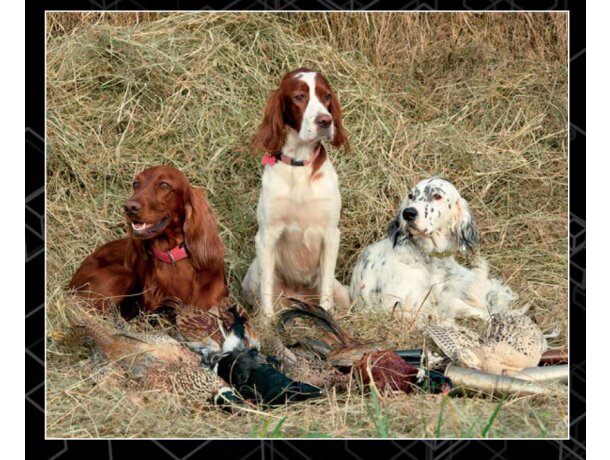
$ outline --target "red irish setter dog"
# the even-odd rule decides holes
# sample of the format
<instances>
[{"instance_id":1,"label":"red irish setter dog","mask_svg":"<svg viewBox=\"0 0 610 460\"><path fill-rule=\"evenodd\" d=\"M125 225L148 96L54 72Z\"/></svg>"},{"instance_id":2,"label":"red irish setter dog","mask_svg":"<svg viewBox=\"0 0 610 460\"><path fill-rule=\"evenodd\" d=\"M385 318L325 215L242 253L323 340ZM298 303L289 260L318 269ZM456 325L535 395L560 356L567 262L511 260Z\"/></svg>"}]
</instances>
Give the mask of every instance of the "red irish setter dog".
<instances>
[{"instance_id":1,"label":"red irish setter dog","mask_svg":"<svg viewBox=\"0 0 610 460\"><path fill-rule=\"evenodd\" d=\"M129 227L129 237L104 244L85 259L71 280L70 287L91 300L100 309L106 309L113 304L133 307L133 299L143 311L152 312L161 306L166 297L177 297L185 303L207 309L228 295L225 282L224 263L224 248L219 237L215 220L203 191L192 187L183 172L169 166L156 166L139 173L133 181L133 195L123 204Z\"/></svg>"}]
</instances>

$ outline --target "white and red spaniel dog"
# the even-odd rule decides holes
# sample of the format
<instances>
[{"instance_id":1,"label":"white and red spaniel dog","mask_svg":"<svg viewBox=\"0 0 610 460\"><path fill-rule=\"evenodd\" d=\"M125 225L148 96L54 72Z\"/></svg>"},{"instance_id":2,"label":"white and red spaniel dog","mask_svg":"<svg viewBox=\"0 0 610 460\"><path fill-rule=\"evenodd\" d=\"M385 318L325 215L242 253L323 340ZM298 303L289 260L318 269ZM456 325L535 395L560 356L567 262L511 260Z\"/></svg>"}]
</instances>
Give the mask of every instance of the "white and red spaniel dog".
<instances>
[{"instance_id":1,"label":"white and red spaniel dog","mask_svg":"<svg viewBox=\"0 0 610 460\"><path fill-rule=\"evenodd\" d=\"M348 290L335 280L334 275L340 235L338 227L341 205L338 177L328 157L322 141L327 139L334 147L339 147L348 141L342 123L339 103L327 80L317 72L304 68L299 68L285 75L278 89L273 92L266 106L263 120L254 139L254 146L266 152L262 162L265 166L262 178L262 187L257 210L258 231L256 237L256 255L241 285L247 300L254 305L260 304L264 317L272 316L276 301L280 295L302 297L317 301L326 309L331 309L334 301L347 304L349 300Z\"/></svg>"},{"instance_id":2,"label":"white and red spaniel dog","mask_svg":"<svg viewBox=\"0 0 610 460\"><path fill-rule=\"evenodd\" d=\"M356 306L389 310L399 307L408 314L417 315L418 325L431 322L449 325L457 317L475 317L488 318L489 314L505 310L517 297L510 288L497 279L490 279L487 262L480 258L472 269L459 265L452 256L444 257L442 253L454 251L458 249L464 253L472 252L478 244L478 232L466 201L451 183L439 178L431 178L420 182L410 191L400 207L395 218L389 225L387 238L367 247L356 263L350 286L350 295Z\"/></svg>"}]
</instances>

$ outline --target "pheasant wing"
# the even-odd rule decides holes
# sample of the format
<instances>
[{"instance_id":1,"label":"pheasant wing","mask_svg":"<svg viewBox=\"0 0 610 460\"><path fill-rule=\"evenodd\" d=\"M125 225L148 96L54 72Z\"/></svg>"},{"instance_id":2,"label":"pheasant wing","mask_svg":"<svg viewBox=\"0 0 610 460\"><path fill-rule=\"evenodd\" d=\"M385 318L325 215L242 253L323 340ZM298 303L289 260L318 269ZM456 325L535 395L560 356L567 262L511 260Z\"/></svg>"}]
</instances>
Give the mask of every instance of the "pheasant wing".
<instances>
[{"instance_id":1,"label":"pheasant wing","mask_svg":"<svg viewBox=\"0 0 610 460\"><path fill-rule=\"evenodd\" d=\"M472 331L465 328L447 328L429 325L424 328L424 332L430 337L445 355L449 357L453 361L457 361L459 356L460 351L469 348L481 346L481 338Z\"/></svg>"},{"instance_id":2,"label":"pheasant wing","mask_svg":"<svg viewBox=\"0 0 610 460\"><path fill-rule=\"evenodd\" d=\"M193 343L208 344L212 341L221 347L224 340L224 336L220 319L214 314L209 312L188 308L180 311L176 318L176 325L183 339L187 342Z\"/></svg>"}]
</instances>

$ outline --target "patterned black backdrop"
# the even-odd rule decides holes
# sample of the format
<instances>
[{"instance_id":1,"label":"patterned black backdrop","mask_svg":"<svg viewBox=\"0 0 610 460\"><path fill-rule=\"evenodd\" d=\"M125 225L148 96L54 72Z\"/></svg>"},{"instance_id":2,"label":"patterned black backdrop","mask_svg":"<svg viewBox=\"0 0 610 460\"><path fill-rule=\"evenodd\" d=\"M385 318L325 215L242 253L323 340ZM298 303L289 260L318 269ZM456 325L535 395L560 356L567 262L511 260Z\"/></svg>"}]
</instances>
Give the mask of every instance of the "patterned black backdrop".
<instances>
[{"instance_id":1,"label":"patterned black backdrop","mask_svg":"<svg viewBox=\"0 0 610 460\"><path fill-rule=\"evenodd\" d=\"M585 382L586 370L584 334L585 328L586 268L586 225L584 185L584 156L586 137L584 106L585 91L584 80L586 53L584 21L584 2L568 1L512 1L442 0L394 2L378 0L356 1L245 0L197 2L188 0L157 2L141 0L58 1L28 4L26 31L26 74L28 78L26 97L27 108L25 137L26 151L25 227L26 239L26 341L25 345L26 373L26 452L36 458L53 459L93 459L124 460L135 454L140 458L154 458L180 460L206 458L267 460L280 459L396 458L438 460L483 458L488 459L512 459L524 454L528 459L535 455L542 459L585 459ZM149 440L127 441L45 441L44 436L44 256L45 201L44 174L44 11L65 9L116 10L183 9L292 10L296 9L335 10L526 10L570 10L570 316L571 391L570 396L570 439L566 441L347 441L343 440L303 441L163 441Z\"/></svg>"}]
</instances>

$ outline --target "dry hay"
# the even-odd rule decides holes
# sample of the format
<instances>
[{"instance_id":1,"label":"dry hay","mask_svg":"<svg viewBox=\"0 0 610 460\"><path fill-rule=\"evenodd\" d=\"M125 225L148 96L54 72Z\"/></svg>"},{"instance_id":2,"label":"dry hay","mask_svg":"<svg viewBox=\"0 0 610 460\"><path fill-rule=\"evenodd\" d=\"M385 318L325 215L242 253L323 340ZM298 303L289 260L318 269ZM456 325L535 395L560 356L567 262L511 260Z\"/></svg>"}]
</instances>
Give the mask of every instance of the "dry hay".
<instances>
[{"instance_id":1,"label":"dry hay","mask_svg":"<svg viewBox=\"0 0 610 460\"><path fill-rule=\"evenodd\" d=\"M215 409L195 414L158 394L142 393L101 385L93 387L79 377L77 362L84 356L60 341L66 325L62 311L70 300L64 295L67 282L84 257L102 243L126 234L121 209L135 172L162 162L182 169L195 185L205 187L218 218L221 237L226 246L226 265L233 295L240 298L240 282L254 254L255 210L260 188L261 166L249 144L269 93L285 72L300 65L317 69L328 77L342 104L351 150L329 152L339 175L343 204L337 277L346 284L360 250L380 238L407 189L422 178L438 175L449 178L469 201L481 233L481 254L490 261L494 275L500 276L532 306L531 314L545 330L559 324L562 334L553 344L567 345L567 16L553 13L493 14L247 14L239 13L151 14L49 13L47 34L47 268L48 436L126 436L172 437L327 436L371 437L382 434L369 397L349 393L260 414L228 415ZM381 400L380 417L386 416L389 436L480 436L498 401L487 398L462 398L443 405L441 397L415 394ZM501 437L564 436L567 431L567 394L563 393L543 398L514 398L504 403L487 435ZM422 337L407 323L382 315L338 313L342 325L356 337L402 348L422 346Z\"/></svg>"}]
</instances>

